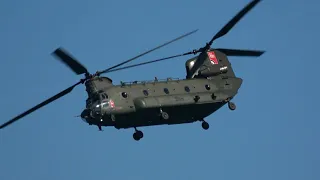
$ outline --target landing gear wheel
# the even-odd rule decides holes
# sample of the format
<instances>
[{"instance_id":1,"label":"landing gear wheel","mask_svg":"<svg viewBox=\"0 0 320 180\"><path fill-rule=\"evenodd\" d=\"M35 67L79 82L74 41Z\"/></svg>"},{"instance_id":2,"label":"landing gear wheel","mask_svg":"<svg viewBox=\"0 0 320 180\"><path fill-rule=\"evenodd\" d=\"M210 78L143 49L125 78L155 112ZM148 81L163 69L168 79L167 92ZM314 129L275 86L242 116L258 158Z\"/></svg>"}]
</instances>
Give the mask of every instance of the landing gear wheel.
<instances>
[{"instance_id":1,"label":"landing gear wheel","mask_svg":"<svg viewBox=\"0 0 320 180\"><path fill-rule=\"evenodd\" d=\"M134 140L138 141L143 138L143 132L138 130L138 132L137 130L134 134L133 132L133 136Z\"/></svg>"},{"instance_id":2,"label":"landing gear wheel","mask_svg":"<svg viewBox=\"0 0 320 180\"><path fill-rule=\"evenodd\" d=\"M137 133L133 133L133 136L134 140L139 141L140 139Z\"/></svg>"},{"instance_id":3,"label":"landing gear wheel","mask_svg":"<svg viewBox=\"0 0 320 180\"><path fill-rule=\"evenodd\" d=\"M169 117L168 113L164 112L161 112L161 115L162 119L166 120L170 118Z\"/></svg>"},{"instance_id":4,"label":"landing gear wheel","mask_svg":"<svg viewBox=\"0 0 320 180\"><path fill-rule=\"evenodd\" d=\"M143 137L143 132L138 130L139 131L134 132L137 133L138 136L141 140Z\"/></svg>"},{"instance_id":5,"label":"landing gear wheel","mask_svg":"<svg viewBox=\"0 0 320 180\"><path fill-rule=\"evenodd\" d=\"M232 102L228 102L228 106L230 110L235 110L236 109L236 105Z\"/></svg>"},{"instance_id":6,"label":"landing gear wheel","mask_svg":"<svg viewBox=\"0 0 320 180\"><path fill-rule=\"evenodd\" d=\"M202 123L202 127L204 130L208 130L209 128L209 124L207 122L203 121Z\"/></svg>"}]
</instances>

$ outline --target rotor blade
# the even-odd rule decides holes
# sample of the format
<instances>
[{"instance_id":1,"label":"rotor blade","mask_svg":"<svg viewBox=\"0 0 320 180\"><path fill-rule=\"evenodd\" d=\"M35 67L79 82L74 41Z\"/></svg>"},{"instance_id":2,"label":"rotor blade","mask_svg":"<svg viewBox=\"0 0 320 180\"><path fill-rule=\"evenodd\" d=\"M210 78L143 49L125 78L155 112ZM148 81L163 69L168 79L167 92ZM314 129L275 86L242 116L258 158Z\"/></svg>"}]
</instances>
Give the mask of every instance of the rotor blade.
<instances>
[{"instance_id":1,"label":"rotor blade","mask_svg":"<svg viewBox=\"0 0 320 180\"><path fill-rule=\"evenodd\" d=\"M0 128L1 129L7 126L23 117L29 114L42 107L67 94L71 92L75 86L79 85L81 82L81 81L73 85L59 93L52 97L46 100L32 108L19 115L12 119L1 125Z\"/></svg>"},{"instance_id":2,"label":"rotor blade","mask_svg":"<svg viewBox=\"0 0 320 180\"><path fill-rule=\"evenodd\" d=\"M67 51L61 48L57 48L52 54L58 57L60 61L61 61L65 64L70 68L78 75L85 73L88 73L88 70L73 57L69 54L68 55Z\"/></svg>"},{"instance_id":3,"label":"rotor blade","mask_svg":"<svg viewBox=\"0 0 320 180\"><path fill-rule=\"evenodd\" d=\"M220 48L216 49L211 49L213 50L217 50L222 52L228 56L249 56L258 57L262 55L265 51L255 50L249 50L233 49L229 49Z\"/></svg>"},{"instance_id":4,"label":"rotor blade","mask_svg":"<svg viewBox=\"0 0 320 180\"><path fill-rule=\"evenodd\" d=\"M176 41L185 37L194 33L198 31L198 29L195 30L185 34L170 41L163 44L152 49L147 51L132 58L123 62L113 66L105 70L98 72L96 73L99 75L103 73L105 73L112 69L113 69L127 63L136 59L153 51L160 48L165 46Z\"/></svg>"},{"instance_id":5,"label":"rotor blade","mask_svg":"<svg viewBox=\"0 0 320 180\"><path fill-rule=\"evenodd\" d=\"M215 35L208 44L211 46L214 40L215 40L223 36L229 32L246 14L258 3L262 0L253 0L248 4L235 16Z\"/></svg>"},{"instance_id":6,"label":"rotor blade","mask_svg":"<svg viewBox=\"0 0 320 180\"><path fill-rule=\"evenodd\" d=\"M162 61L174 58L183 56L191 54L192 53L186 53L182 54L171 56L164 58L159 59L145 62L132 65L123 67L110 70L107 72L106 73L117 71L130 68L139 66L148 64Z\"/></svg>"}]
</instances>

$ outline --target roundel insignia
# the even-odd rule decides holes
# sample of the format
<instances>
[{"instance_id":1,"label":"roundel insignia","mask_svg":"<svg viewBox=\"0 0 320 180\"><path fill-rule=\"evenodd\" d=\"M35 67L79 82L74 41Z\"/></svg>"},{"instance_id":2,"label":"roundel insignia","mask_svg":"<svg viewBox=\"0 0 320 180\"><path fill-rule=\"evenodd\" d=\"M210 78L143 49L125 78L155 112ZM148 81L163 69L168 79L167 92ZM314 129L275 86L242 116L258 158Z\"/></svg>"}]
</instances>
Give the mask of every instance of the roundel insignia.
<instances>
[{"instance_id":1,"label":"roundel insignia","mask_svg":"<svg viewBox=\"0 0 320 180\"><path fill-rule=\"evenodd\" d=\"M207 54L211 63L214 64L218 64L218 60L216 56L214 51L209 51L211 52L207 52Z\"/></svg>"},{"instance_id":2,"label":"roundel insignia","mask_svg":"<svg viewBox=\"0 0 320 180\"><path fill-rule=\"evenodd\" d=\"M111 100L109 102L111 108L114 108L115 106L114 102L115 101Z\"/></svg>"}]
</instances>

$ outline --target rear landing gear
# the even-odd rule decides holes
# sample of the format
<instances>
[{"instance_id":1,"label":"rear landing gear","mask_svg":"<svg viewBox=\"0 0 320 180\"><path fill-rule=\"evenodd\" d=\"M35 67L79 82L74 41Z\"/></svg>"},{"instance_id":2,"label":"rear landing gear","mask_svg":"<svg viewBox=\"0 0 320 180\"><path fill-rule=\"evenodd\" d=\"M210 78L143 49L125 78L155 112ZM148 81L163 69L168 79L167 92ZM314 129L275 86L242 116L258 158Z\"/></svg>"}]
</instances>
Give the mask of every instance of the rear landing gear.
<instances>
[{"instance_id":1,"label":"rear landing gear","mask_svg":"<svg viewBox=\"0 0 320 180\"><path fill-rule=\"evenodd\" d=\"M161 115L162 119L167 120L169 119L169 117L168 113L164 112L161 112Z\"/></svg>"},{"instance_id":2,"label":"rear landing gear","mask_svg":"<svg viewBox=\"0 0 320 180\"><path fill-rule=\"evenodd\" d=\"M138 131L135 127L135 133L133 133L133 136L134 140L138 141L143 138L143 132L139 130Z\"/></svg>"},{"instance_id":3,"label":"rear landing gear","mask_svg":"<svg viewBox=\"0 0 320 180\"><path fill-rule=\"evenodd\" d=\"M234 110L236 109L236 105L232 102L229 101L228 104L229 109L233 111Z\"/></svg>"},{"instance_id":4,"label":"rear landing gear","mask_svg":"<svg viewBox=\"0 0 320 180\"><path fill-rule=\"evenodd\" d=\"M208 130L209 128L209 123L205 122L207 121L201 120L202 122L202 127L204 130Z\"/></svg>"},{"instance_id":5,"label":"rear landing gear","mask_svg":"<svg viewBox=\"0 0 320 180\"><path fill-rule=\"evenodd\" d=\"M161 108L160 110L160 115L161 119L166 120L170 119L169 118L169 115L166 111L165 113Z\"/></svg>"}]
</instances>

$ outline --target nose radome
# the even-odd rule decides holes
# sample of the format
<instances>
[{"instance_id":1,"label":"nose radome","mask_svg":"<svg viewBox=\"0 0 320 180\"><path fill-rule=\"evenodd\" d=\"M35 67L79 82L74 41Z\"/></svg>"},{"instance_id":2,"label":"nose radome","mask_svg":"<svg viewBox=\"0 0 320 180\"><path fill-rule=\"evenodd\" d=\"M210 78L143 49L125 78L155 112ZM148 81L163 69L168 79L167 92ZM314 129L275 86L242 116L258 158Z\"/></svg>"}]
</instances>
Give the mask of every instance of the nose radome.
<instances>
[{"instance_id":1,"label":"nose radome","mask_svg":"<svg viewBox=\"0 0 320 180\"><path fill-rule=\"evenodd\" d=\"M91 116L90 115L91 110L90 109L86 109L84 110L83 110L80 116L81 116L81 118L86 120L87 119Z\"/></svg>"}]
</instances>

